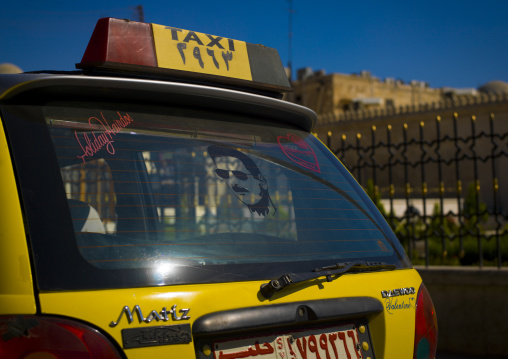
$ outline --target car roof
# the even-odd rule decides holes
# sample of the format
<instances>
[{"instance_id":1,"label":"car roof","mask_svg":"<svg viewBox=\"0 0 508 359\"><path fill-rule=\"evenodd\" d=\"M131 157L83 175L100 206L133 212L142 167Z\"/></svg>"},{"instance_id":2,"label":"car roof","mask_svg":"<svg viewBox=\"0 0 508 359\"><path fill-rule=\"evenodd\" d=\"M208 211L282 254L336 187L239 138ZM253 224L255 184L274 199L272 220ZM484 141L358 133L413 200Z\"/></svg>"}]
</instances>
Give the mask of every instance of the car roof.
<instances>
[{"instance_id":1,"label":"car roof","mask_svg":"<svg viewBox=\"0 0 508 359\"><path fill-rule=\"evenodd\" d=\"M135 78L122 76L118 74L90 75L85 72L77 71L65 73L38 73L0 74L0 102L19 103L28 103L42 102L53 99L92 99L96 98L112 100L132 101L162 105L176 105L213 110L219 110L262 117L264 119L290 124L308 132L312 131L317 121L317 115L308 108L275 98L233 89L217 87L204 84L185 83L155 78Z\"/></svg>"}]
</instances>

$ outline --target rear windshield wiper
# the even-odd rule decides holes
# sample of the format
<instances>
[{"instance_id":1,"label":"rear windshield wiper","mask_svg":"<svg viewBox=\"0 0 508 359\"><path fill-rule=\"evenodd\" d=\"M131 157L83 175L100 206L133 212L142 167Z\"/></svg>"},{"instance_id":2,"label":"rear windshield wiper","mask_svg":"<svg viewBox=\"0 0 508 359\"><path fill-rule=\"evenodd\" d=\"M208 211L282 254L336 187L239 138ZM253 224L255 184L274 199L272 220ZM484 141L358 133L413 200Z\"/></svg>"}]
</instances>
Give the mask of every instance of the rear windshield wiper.
<instances>
[{"instance_id":1,"label":"rear windshield wiper","mask_svg":"<svg viewBox=\"0 0 508 359\"><path fill-rule=\"evenodd\" d=\"M397 268L397 266L393 264L388 264L381 262L377 262L355 261L356 262L339 263L329 266L317 268L311 271L311 272L286 274L277 279L273 279L268 282L261 285L260 292L266 299L271 298L273 294L291 285L318 278L325 275L328 282L332 281L332 276L337 276L347 273L383 270L393 270Z\"/></svg>"}]
</instances>

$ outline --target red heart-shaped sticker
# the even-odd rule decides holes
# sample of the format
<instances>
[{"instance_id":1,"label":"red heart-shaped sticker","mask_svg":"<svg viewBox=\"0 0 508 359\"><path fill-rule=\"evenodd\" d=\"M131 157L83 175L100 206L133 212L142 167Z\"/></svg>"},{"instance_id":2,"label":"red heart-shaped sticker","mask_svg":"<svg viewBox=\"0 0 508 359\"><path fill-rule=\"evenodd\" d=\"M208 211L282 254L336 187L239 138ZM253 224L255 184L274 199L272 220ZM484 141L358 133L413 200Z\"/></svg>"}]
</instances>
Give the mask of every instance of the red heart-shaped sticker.
<instances>
[{"instance_id":1,"label":"red heart-shaped sticker","mask_svg":"<svg viewBox=\"0 0 508 359\"><path fill-rule=\"evenodd\" d=\"M278 136L277 139L279 146L284 153L290 160L307 169L311 170L315 172L320 173L320 169L318 161L316 156L312 148L304 140L297 136L293 134L289 134L286 136Z\"/></svg>"}]
</instances>

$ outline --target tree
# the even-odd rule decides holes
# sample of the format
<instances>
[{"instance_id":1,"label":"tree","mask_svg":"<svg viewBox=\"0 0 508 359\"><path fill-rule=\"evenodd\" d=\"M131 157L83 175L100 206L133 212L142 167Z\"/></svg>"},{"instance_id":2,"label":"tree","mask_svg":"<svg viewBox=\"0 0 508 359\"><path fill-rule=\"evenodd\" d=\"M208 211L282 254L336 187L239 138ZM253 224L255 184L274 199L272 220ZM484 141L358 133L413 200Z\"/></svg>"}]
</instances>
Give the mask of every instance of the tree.
<instances>
[{"instance_id":1,"label":"tree","mask_svg":"<svg viewBox=\"0 0 508 359\"><path fill-rule=\"evenodd\" d=\"M468 232L475 231L476 227L479 231L483 231L483 228L480 222L484 223L488 220L489 216L487 210L487 205L479 200L479 187L475 183L471 183L468 187L467 194L464 203L463 211L464 221L464 227Z\"/></svg>"},{"instance_id":2,"label":"tree","mask_svg":"<svg viewBox=\"0 0 508 359\"><path fill-rule=\"evenodd\" d=\"M370 198L376 206L383 216L384 218L388 218L387 212L386 211L382 203L381 202L381 195L378 190L372 179L369 179L366 184L365 191Z\"/></svg>"}]
</instances>

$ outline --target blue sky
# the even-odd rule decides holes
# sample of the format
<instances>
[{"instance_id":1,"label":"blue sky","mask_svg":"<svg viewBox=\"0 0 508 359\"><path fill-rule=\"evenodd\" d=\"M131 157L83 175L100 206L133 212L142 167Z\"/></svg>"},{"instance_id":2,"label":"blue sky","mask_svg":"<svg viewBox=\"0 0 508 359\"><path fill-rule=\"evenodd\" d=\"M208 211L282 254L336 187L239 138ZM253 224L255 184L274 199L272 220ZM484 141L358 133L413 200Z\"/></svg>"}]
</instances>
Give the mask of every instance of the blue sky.
<instances>
[{"instance_id":1,"label":"blue sky","mask_svg":"<svg viewBox=\"0 0 508 359\"><path fill-rule=\"evenodd\" d=\"M508 81L508 1L500 0L472 1L468 0L386 1L316 1L293 0L292 62L294 70L305 67L332 73L358 73L365 69L381 79L389 77L408 82L412 80L425 81L432 87L476 88L489 81L498 80ZM288 0L226 1L187 0L183 1L116 1L112 0L64 1L13 1L2 5L0 28L0 63L14 63L25 71L40 70L73 70L75 64L80 61L97 20L102 17L112 17L137 19L136 6L142 4L146 22L172 26L278 48L283 63L287 66L289 55L289 14L290 4Z\"/></svg>"}]
</instances>

